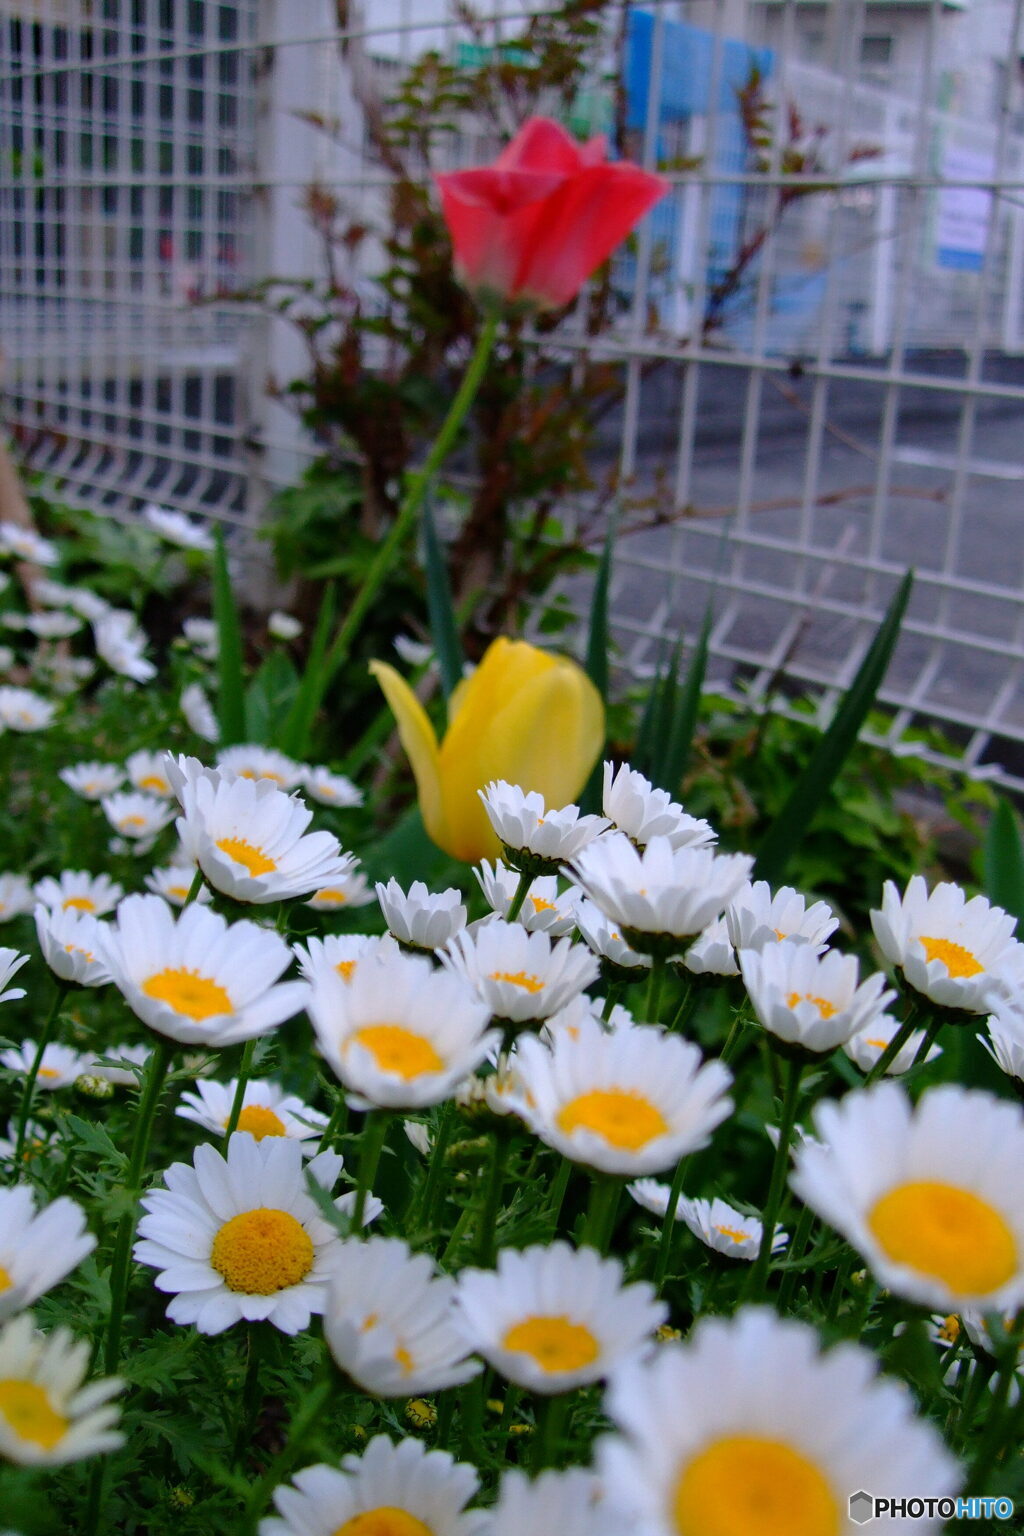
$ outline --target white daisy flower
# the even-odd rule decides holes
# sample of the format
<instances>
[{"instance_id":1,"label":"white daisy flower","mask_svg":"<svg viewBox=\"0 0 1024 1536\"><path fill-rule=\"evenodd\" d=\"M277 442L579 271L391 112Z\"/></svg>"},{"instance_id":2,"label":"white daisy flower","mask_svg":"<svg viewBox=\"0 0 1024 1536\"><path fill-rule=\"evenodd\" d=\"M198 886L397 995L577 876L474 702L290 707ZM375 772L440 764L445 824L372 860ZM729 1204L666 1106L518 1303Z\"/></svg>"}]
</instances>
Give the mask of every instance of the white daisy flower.
<instances>
[{"instance_id":1,"label":"white daisy flower","mask_svg":"<svg viewBox=\"0 0 1024 1536\"><path fill-rule=\"evenodd\" d=\"M33 909L37 935L45 961L57 977L64 981L88 987L102 986L110 982L111 977L102 948L102 939L107 927L90 914L70 908L66 910L52 909L40 903Z\"/></svg>"},{"instance_id":2,"label":"white daisy flower","mask_svg":"<svg viewBox=\"0 0 1024 1536\"><path fill-rule=\"evenodd\" d=\"M27 615L23 627L40 639L50 639L69 638L81 629L83 621L79 616L57 612L41 612Z\"/></svg>"},{"instance_id":3,"label":"white daisy flower","mask_svg":"<svg viewBox=\"0 0 1024 1536\"><path fill-rule=\"evenodd\" d=\"M331 884L317 889L305 904L315 910L338 911L372 904L376 897L364 873L353 858L352 865L343 876L333 878Z\"/></svg>"},{"instance_id":4,"label":"white daisy flower","mask_svg":"<svg viewBox=\"0 0 1024 1536\"><path fill-rule=\"evenodd\" d=\"M7 984L29 959L29 955L21 955L15 948L1 947L0 952L0 1002L13 1001L26 997L25 988L7 988Z\"/></svg>"},{"instance_id":5,"label":"white daisy flower","mask_svg":"<svg viewBox=\"0 0 1024 1536\"><path fill-rule=\"evenodd\" d=\"M990 1012L993 986L1008 988L1024 983L1024 946L1014 939L1015 919L980 895L968 900L959 885L941 882L930 893L922 876L913 876L902 899L892 881L884 882L882 910L870 912L873 931L885 958L902 970L909 984L938 1005L979 1014Z\"/></svg>"},{"instance_id":6,"label":"white daisy flower","mask_svg":"<svg viewBox=\"0 0 1024 1536\"><path fill-rule=\"evenodd\" d=\"M448 943L466 925L467 913L461 891L453 887L432 894L423 881L414 880L406 893L393 877L385 884L378 882L375 888L378 901L390 931L397 940L411 947L432 951Z\"/></svg>"},{"instance_id":7,"label":"white daisy flower","mask_svg":"<svg viewBox=\"0 0 1024 1536\"><path fill-rule=\"evenodd\" d=\"M321 1215L305 1184L310 1176L328 1193L336 1183L344 1159L329 1150L304 1163L300 1142L284 1136L257 1141L249 1134L234 1134L225 1159L209 1142L196 1147L192 1165L177 1162L164 1173L165 1188L151 1191L141 1199L144 1210L134 1250L135 1260L157 1268L156 1289L174 1295L166 1314L173 1323L194 1324L201 1334L216 1334L239 1321L269 1321L285 1333L295 1334L308 1326L312 1315L324 1311L329 1277L341 1242L335 1227ZM349 1211L354 1197L351 1193L333 1202L338 1211Z\"/></svg>"},{"instance_id":8,"label":"white daisy flower","mask_svg":"<svg viewBox=\"0 0 1024 1536\"><path fill-rule=\"evenodd\" d=\"M250 1079L244 1088L241 1112L236 1127L237 1132L247 1132L260 1141L267 1137L289 1137L301 1142L306 1156L315 1154L320 1136L329 1121L327 1116L305 1104L298 1096L286 1093L280 1086L267 1079ZM215 1136L222 1137L229 1123L238 1085L237 1078L224 1083L201 1078L196 1085L197 1092L183 1092L176 1114L199 1125Z\"/></svg>"},{"instance_id":9,"label":"white daisy flower","mask_svg":"<svg viewBox=\"0 0 1024 1536\"><path fill-rule=\"evenodd\" d=\"M341 1246L330 1283L324 1317L324 1334L335 1361L364 1391L378 1397L406 1397L438 1391L467 1382L480 1371L479 1363L467 1358L471 1350L452 1320L455 1281L437 1273L432 1259L424 1253L413 1254L405 1242L395 1237L346 1240Z\"/></svg>"},{"instance_id":10,"label":"white daisy flower","mask_svg":"<svg viewBox=\"0 0 1024 1536\"><path fill-rule=\"evenodd\" d=\"M101 938L103 954L116 984L132 1011L155 1031L181 1043L223 1047L264 1034L299 1012L306 1004L309 989L303 981L278 981L292 959L288 946L279 935L247 920L234 923L196 902L174 915L163 900L153 895L131 895L119 905L115 922Z\"/></svg>"},{"instance_id":11,"label":"white daisy flower","mask_svg":"<svg viewBox=\"0 0 1024 1536\"><path fill-rule=\"evenodd\" d=\"M30 1305L40 1296L61 1282L96 1246L96 1238L86 1230L84 1211L72 1200L62 1196L37 1211L32 1190L29 1185L20 1184L0 1190L0 1320ZM0 1383L0 1404L4 1395Z\"/></svg>"},{"instance_id":12,"label":"white daisy flower","mask_svg":"<svg viewBox=\"0 0 1024 1536\"><path fill-rule=\"evenodd\" d=\"M27 878L19 873L9 871L0 873L0 922L5 922L32 911L35 904L35 897L32 887Z\"/></svg>"},{"instance_id":13,"label":"white daisy flower","mask_svg":"<svg viewBox=\"0 0 1024 1536\"><path fill-rule=\"evenodd\" d=\"M33 583L32 590L34 599L45 606L53 608L72 607L77 594L77 589L48 577L41 577ZM0 588L1 592L9 583L9 577L4 575Z\"/></svg>"},{"instance_id":14,"label":"white daisy flower","mask_svg":"<svg viewBox=\"0 0 1024 1536\"><path fill-rule=\"evenodd\" d=\"M111 609L111 603L90 588L82 587L67 588L66 605L92 625Z\"/></svg>"},{"instance_id":15,"label":"white daisy flower","mask_svg":"<svg viewBox=\"0 0 1024 1536\"><path fill-rule=\"evenodd\" d=\"M56 706L36 692L26 688L3 685L0 689L0 726L18 732L30 732L46 728L51 725L56 714Z\"/></svg>"},{"instance_id":16,"label":"white daisy flower","mask_svg":"<svg viewBox=\"0 0 1024 1536\"><path fill-rule=\"evenodd\" d=\"M673 848L706 846L717 842L717 834L706 820L690 816L665 790L654 787L644 775L623 763L616 771L613 762L604 761L602 811L609 821L639 847L643 847L655 836L665 836Z\"/></svg>"},{"instance_id":17,"label":"white daisy flower","mask_svg":"<svg viewBox=\"0 0 1024 1536\"><path fill-rule=\"evenodd\" d=\"M403 1130L409 1142L420 1155L425 1158L429 1157L432 1145L431 1137L427 1126L421 1122L408 1119L403 1121Z\"/></svg>"},{"instance_id":18,"label":"white daisy flower","mask_svg":"<svg viewBox=\"0 0 1024 1536\"><path fill-rule=\"evenodd\" d=\"M216 622L211 619L202 617L191 617L184 620L182 630L184 637L195 652L203 659L211 662L216 661L219 654L219 631Z\"/></svg>"},{"instance_id":19,"label":"white daisy flower","mask_svg":"<svg viewBox=\"0 0 1024 1536\"><path fill-rule=\"evenodd\" d=\"M132 843L151 845L157 834L174 819L174 808L165 801L148 794L131 791L125 791L106 796L100 802L103 811L112 827L125 839Z\"/></svg>"},{"instance_id":20,"label":"white daisy flower","mask_svg":"<svg viewBox=\"0 0 1024 1536\"><path fill-rule=\"evenodd\" d=\"M273 1498L280 1517L261 1520L258 1536L486 1536L489 1516L483 1511L464 1511L478 1489L478 1474L473 1466L457 1462L445 1451L430 1451L418 1440L404 1439L394 1446L385 1435L374 1436L361 1456L350 1454L342 1458L340 1471L323 1464L306 1467L295 1475L293 1485L279 1487Z\"/></svg>"},{"instance_id":21,"label":"white daisy flower","mask_svg":"<svg viewBox=\"0 0 1024 1536\"><path fill-rule=\"evenodd\" d=\"M609 1032L613 1029L633 1026L635 1021L629 1011L619 1005L615 1005L608 1020L604 1020L601 1016L605 1000L586 994L577 994L563 1007L546 1019L539 1037L549 1044L559 1032L567 1032L576 1038L582 1024L597 1021L603 1032Z\"/></svg>"},{"instance_id":22,"label":"white daisy flower","mask_svg":"<svg viewBox=\"0 0 1024 1536\"><path fill-rule=\"evenodd\" d=\"M431 641L418 641L413 637L403 634L396 635L392 643L400 658L412 667L425 666L430 662L434 655L434 647Z\"/></svg>"},{"instance_id":23,"label":"white daisy flower","mask_svg":"<svg viewBox=\"0 0 1024 1536\"><path fill-rule=\"evenodd\" d=\"M671 1190L670 1185L648 1177L631 1181L626 1185L626 1189L631 1198L644 1209L660 1218L664 1218L668 1212ZM675 1209L678 1215L678 1199Z\"/></svg>"},{"instance_id":24,"label":"white daisy flower","mask_svg":"<svg viewBox=\"0 0 1024 1536\"><path fill-rule=\"evenodd\" d=\"M690 1042L650 1026L636 1026L605 1033L597 1021L582 1019L575 1035L563 1030L553 1038L550 1049L536 1037L520 1036L515 1052L519 1094L513 1108L544 1141L573 1161L627 1178L674 1168L681 1157L705 1145L715 1127L729 1115L733 1104L726 1094L733 1078L720 1061L702 1062L700 1050Z\"/></svg>"},{"instance_id":25,"label":"white daisy flower","mask_svg":"<svg viewBox=\"0 0 1024 1536\"><path fill-rule=\"evenodd\" d=\"M37 882L34 888L35 899L52 910L57 911L73 910L101 917L112 911L124 895L123 887L103 873L94 875L86 871L64 870L57 879L46 877Z\"/></svg>"},{"instance_id":26,"label":"white daisy flower","mask_svg":"<svg viewBox=\"0 0 1024 1536\"><path fill-rule=\"evenodd\" d=\"M318 969L307 1007L323 1056L344 1085L372 1105L388 1108L415 1109L443 1101L475 1070L498 1040L497 1032L485 1030L489 1013L458 977L434 969L430 961L399 952L360 962L347 982L334 970Z\"/></svg>"},{"instance_id":27,"label":"white daisy flower","mask_svg":"<svg viewBox=\"0 0 1024 1536\"><path fill-rule=\"evenodd\" d=\"M59 552L56 545L42 538L32 530L14 522L0 522L0 550L14 555L20 560L43 566L52 566L59 561Z\"/></svg>"},{"instance_id":28,"label":"white daisy flower","mask_svg":"<svg viewBox=\"0 0 1024 1536\"><path fill-rule=\"evenodd\" d=\"M205 523L194 521L183 514L172 509L149 503L142 509L141 517L146 526L170 543L188 550L208 552L214 549L214 540Z\"/></svg>"},{"instance_id":29,"label":"white daisy flower","mask_svg":"<svg viewBox=\"0 0 1024 1536\"><path fill-rule=\"evenodd\" d=\"M581 895L575 906L576 927L589 947L599 958L626 969L649 969L652 964L651 956L634 950L596 904Z\"/></svg>"},{"instance_id":30,"label":"white daisy flower","mask_svg":"<svg viewBox=\"0 0 1024 1536\"><path fill-rule=\"evenodd\" d=\"M774 1038L818 1056L829 1053L856 1033L870 1028L897 994L885 988L885 975L876 971L858 986L858 958L831 951L819 956L814 945L784 939L762 950L741 950L738 958L745 985L760 1023Z\"/></svg>"},{"instance_id":31,"label":"white daisy flower","mask_svg":"<svg viewBox=\"0 0 1024 1536\"><path fill-rule=\"evenodd\" d=\"M303 627L302 623L292 615L282 610L274 610L267 618L267 631L273 637L288 642L297 638L302 633Z\"/></svg>"},{"instance_id":32,"label":"white daisy flower","mask_svg":"<svg viewBox=\"0 0 1024 1536\"><path fill-rule=\"evenodd\" d=\"M60 771L59 778L77 794L90 801L99 801L117 791L124 782L125 772L119 765L91 761L68 766Z\"/></svg>"},{"instance_id":33,"label":"white daisy flower","mask_svg":"<svg viewBox=\"0 0 1024 1536\"><path fill-rule=\"evenodd\" d=\"M515 921L532 932L543 931L555 938L570 935L577 923L578 892L571 890L565 893L559 893L557 876L552 875L534 877ZM493 866L485 859L473 872L492 911L506 921L519 884L519 875L498 859Z\"/></svg>"},{"instance_id":34,"label":"white daisy flower","mask_svg":"<svg viewBox=\"0 0 1024 1536\"><path fill-rule=\"evenodd\" d=\"M601 1484L592 1472L576 1466L564 1471L546 1470L532 1481L522 1472L514 1469L503 1472L497 1502L491 1509L488 1536L591 1536L624 1536L616 1511L608 1507Z\"/></svg>"},{"instance_id":35,"label":"white daisy flower","mask_svg":"<svg viewBox=\"0 0 1024 1536\"><path fill-rule=\"evenodd\" d=\"M882 1012L864 1028L854 1033L842 1046L844 1052L865 1074L871 1071L891 1042L901 1026L898 1020L888 1013ZM885 1075L896 1076L906 1072L913 1065L924 1040L925 1031L919 1030L913 1032L885 1070ZM930 1062L942 1054L941 1047L932 1044L923 1059Z\"/></svg>"},{"instance_id":36,"label":"white daisy flower","mask_svg":"<svg viewBox=\"0 0 1024 1536\"><path fill-rule=\"evenodd\" d=\"M676 1217L707 1247L732 1259L740 1259L753 1262L758 1256L763 1233L763 1223L758 1219L741 1212L720 1198L706 1199L681 1197L676 1208ZM788 1233L776 1226L771 1250L777 1254L788 1245ZM666 1213L668 1195L666 1190Z\"/></svg>"},{"instance_id":37,"label":"white daisy flower","mask_svg":"<svg viewBox=\"0 0 1024 1536\"><path fill-rule=\"evenodd\" d=\"M304 767L277 750L253 744L243 744L224 749L217 755L217 768L225 778L232 777L257 781L265 779L270 781L280 789L292 790L304 781Z\"/></svg>"},{"instance_id":38,"label":"white daisy flower","mask_svg":"<svg viewBox=\"0 0 1024 1536\"><path fill-rule=\"evenodd\" d=\"M725 917L720 917L709 925L686 950L682 958L685 968L695 975L715 975L731 978L740 974Z\"/></svg>"},{"instance_id":39,"label":"white daisy flower","mask_svg":"<svg viewBox=\"0 0 1024 1536\"><path fill-rule=\"evenodd\" d=\"M145 885L153 893L162 897L173 906L180 908L184 906L192 886L196 871L193 865L172 865L154 869L145 878ZM198 893L192 900L202 904L209 904L212 900L212 892L205 884L201 884Z\"/></svg>"},{"instance_id":40,"label":"white daisy flower","mask_svg":"<svg viewBox=\"0 0 1024 1536\"><path fill-rule=\"evenodd\" d=\"M767 945L784 939L811 944L819 954L840 923L828 905L821 901L808 905L805 897L793 888L784 886L773 892L766 880L745 884L726 909L725 919L734 948L761 950Z\"/></svg>"},{"instance_id":41,"label":"white daisy flower","mask_svg":"<svg viewBox=\"0 0 1024 1536\"><path fill-rule=\"evenodd\" d=\"M353 868L353 855L342 853L336 837L325 831L306 832L313 813L299 800L284 793L266 779L254 781L244 778L215 783L208 775L184 784L178 793L185 813L176 824L187 856L199 864L212 888L236 899L257 904L278 901L342 883Z\"/></svg>"},{"instance_id":42,"label":"white daisy flower","mask_svg":"<svg viewBox=\"0 0 1024 1536\"><path fill-rule=\"evenodd\" d=\"M45 1046L35 1085L38 1090L55 1091L72 1085L89 1066L89 1058L83 1056L69 1047L52 1042ZM19 1048L8 1048L0 1052L0 1064L18 1075L27 1077L31 1071L38 1047L38 1042L26 1037Z\"/></svg>"},{"instance_id":43,"label":"white daisy flower","mask_svg":"<svg viewBox=\"0 0 1024 1536\"><path fill-rule=\"evenodd\" d=\"M300 972L307 981L315 983L322 971L334 971L346 982L351 981L358 963L370 956L395 954L396 948L395 941L389 936L353 934L349 935L325 935L322 939L311 936L305 946L299 943L293 944L293 951L298 961Z\"/></svg>"},{"instance_id":44,"label":"white daisy flower","mask_svg":"<svg viewBox=\"0 0 1024 1536\"><path fill-rule=\"evenodd\" d=\"M546 932L529 932L521 925L496 918L473 931L463 930L437 957L454 974L462 978L494 1015L518 1023L544 1019L561 1008L598 978L599 965L595 956L585 947L565 938L553 942Z\"/></svg>"},{"instance_id":45,"label":"white daisy flower","mask_svg":"<svg viewBox=\"0 0 1024 1536\"><path fill-rule=\"evenodd\" d=\"M1007 1076L1014 1080L1015 1085L1024 1085L1024 1022L1016 1011L997 1001L994 1012L987 1022L988 1038L980 1037L982 1044Z\"/></svg>"},{"instance_id":46,"label":"white daisy flower","mask_svg":"<svg viewBox=\"0 0 1024 1536\"><path fill-rule=\"evenodd\" d=\"M492 782L478 792L492 827L504 848L510 864L517 868L529 866L533 873L555 872L562 863L574 857L609 825L605 818L591 815L583 816L575 804L557 810L546 808L543 797L536 791L527 792L502 780Z\"/></svg>"},{"instance_id":47,"label":"white daisy flower","mask_svg":"<svg viewBox=\"0 0 1024 1536\"><path fill-rule=\"evenodd\" d=\"M165 767L165 753L161 751L138 750L128 757L125 766L127 776L131 785L134 790L163 799L174 798L174 792Z\"/></svg>"},{"instance_id":48,"label":"white daisy flower","mask_svg":"<svg viewBox=\"0 0 1024 1536\"><path fill-rule=\"evenodd\" d=\"M947 1085L926 1091L915 1108L897 1084L883 1083L817 1107L813 1119L822 1144L797 1146L791 1183L800 1198L858 1249L883 1286L920 1304L947 1312L965 1307L1010 1311L1024 1302L1024 1193L1019 1174L1024 1158L1024 1114L1019 1107L983 1092Z\"/></svg>"},{"instance_id":49,"label":"white daisy flower","mask_svg":"<svg viewBox=\"0 0 1024 1536\"><path fill-rule=\"evenodd\" d=\"M8 1322L0 1332L0 1457L23 1466L55 1466L113 1450L123 1443L123 1436L113 1429L119 1410L108 1401L124 1386L119 1378L102 1378L85 1385L91 1351L88 1341L74 1341L69 1329L59 1328L47 1337L36 1331L31 1313L25 1313Z\"/></svg>"},{"instance_id":50,"label":"white daisy flower","mask_svg":"<svg viewBox=\"0 0 1024 1536\"><path fill-rule=\"evenodd\" d=\"M145 658L147 638L133 614L128 610L108 609L93 624L93 633L96 652L112 670L139 683L150 682L157 674L157 668Z\"/></svg>"},{"instance_id":51,"label":"white daisy flower","mask_svg":"<svg viewBox=\"0 0 1024 1536\"><path fill-rule=\"evenodd\" d=\"M181 695L179 705L182 714L191 730L198 736L207 742L216 743L219 738L219 726L209 698L199 683L193 683L186 686Z\"/></svg>"},{"instance_id":52,"label":"white daisy flower","mask_svg":"<svg viewBox=\"0 0 1024 1536\"><path fill-rule=\"evenodd\" d=\"M22 1153L23 1162L27 1165L37 1156L47 1151L52 1127L30 1118L26 1125L26 1131ZM10 1162L14 1161L17 1151L18 1129L16 1120L8 1120L6 1137L0 1137L0 1160Z\"/></svg>"},{"instance_id":53,"label":"white daisy flower","mask_svg":"<svg viewBox=\"0 0 1024 1536\"><path fill-rule=\"evenodd\" d=\"M89 1061L89 1074L117 1086L138 1087L140 1079L140 1073L145 1067L151 1054L151 1047L145 1044L131 1043L111 1046L104 1049L99 1058Z\"/></svg>"},{"instance_id":54,"label":"white daisy flower","mask_svg":"<svg viewBox=\"0 0 1024 1536\"><path fill-rule=\"evenodd\" d=\"M953 1493L959 1482L958 1469L932 1425L914 1418L912 1397L901 1383L876 1377L874 1357L856 1345L844 1343L821 1355L816 1333L805 1324L779 1319L773 1311L747 1308L732 1318L700 1321L684 1345L666 1344L646 1360L627 1363L614 1377L605 1404L621 1434L600 1441L598 1468L610 1501L623 1509L621 1529L658 1533L756 1532L758 1536L820 1536L847 1531L849 1494L861 1489L896 1497L913 1488L936 1498ZM937 1518L913 1522L914 1530L937 1533L943 1523Z\"/></svg>"},{"instance_id":55,"label":"white daisy flower","mask_svg":"<svg viewBox=\"0 0 1024 1536\"><path fill-rule=\"evenodd\" d=\"M302 783L306 792L318 803L343 809L358 807L363 804L364 797L362 792L347 776L335 773L325 767L305 767Z\"/></svg>"},{"instance_id":56,"label":"white daisy flower","mask_svg":"<svg viewBox=\"0 0 1024 1536\"><path fill-rule=\"evenodd\" d=\"M719 916L749 875L753 860L745 854L717 854L709 848L673 848L666 838L655 837L640 854L623 833L612 833L585 847L567 872L618 927L632 947L668 955L682 947L678 940L698 934Z\"/></svg>"},{"instance_id":57,"label":"white daisy flower","mask_svg":"<svg viewBox=\"0 0 1024 1536\"><path fill-rule=\"evenodd\" d=\"M55 652L45 652L38 648L28 662L35 678L63 696L74 694L95 673L95 665L89 658L68 656Z\"/></svg>"},{"instance_id":58,"label":"white daisy flower","mask_svg":"<svg viewBox=\"0 0 1024 1536\"><path fill-rule=\"evenodd\" d=\"M553 1395L601 1380L644 1347L667 1316L668 1308L656 1298L653 1287L643 1282L623 1286L623 1265L587 1247L575 1250L562 1241L518 1251L505 1248L499 1253L496 1270L463 1269L458 1276L456 1320L470 1346L507 1379L543 1395Z\"/></svg>"}]
</instances>

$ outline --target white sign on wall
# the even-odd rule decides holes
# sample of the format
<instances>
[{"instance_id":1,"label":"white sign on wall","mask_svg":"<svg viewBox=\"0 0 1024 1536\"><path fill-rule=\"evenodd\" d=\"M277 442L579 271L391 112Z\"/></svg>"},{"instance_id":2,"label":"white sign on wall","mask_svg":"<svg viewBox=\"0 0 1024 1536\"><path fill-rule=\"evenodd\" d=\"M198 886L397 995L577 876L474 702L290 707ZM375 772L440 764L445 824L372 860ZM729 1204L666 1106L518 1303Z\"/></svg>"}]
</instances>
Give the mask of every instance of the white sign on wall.
<instances>
[{"instance_id":1,"label":"white sign on wall","mask_svg":"<svg viewBox=\"0 0 1024 1536\"><path fill-rule=\"evenodd\" d=\"M938 195L935 234L936 264L941 267L979 272L983 266L992 195L985 186L943 186ZM989 154L946 145L942 152L941 175L956 181L991 182L994 174L994 158Z\"/></svg>"}]
</instances>

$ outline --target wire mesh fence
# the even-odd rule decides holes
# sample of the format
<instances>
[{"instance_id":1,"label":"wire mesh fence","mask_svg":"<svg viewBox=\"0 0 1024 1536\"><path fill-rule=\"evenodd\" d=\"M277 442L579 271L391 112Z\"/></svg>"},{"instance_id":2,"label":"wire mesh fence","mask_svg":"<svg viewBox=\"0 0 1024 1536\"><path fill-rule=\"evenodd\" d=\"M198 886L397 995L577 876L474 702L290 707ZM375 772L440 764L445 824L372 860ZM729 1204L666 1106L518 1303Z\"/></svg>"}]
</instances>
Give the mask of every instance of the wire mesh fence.
<instances>
[{"instance_id":1,"label":"wire mesh fence","mask_svg":"<svg viewBox=\"0 0 1024 1536\"><path fill-rule=\"evenodd\" d=\"M622 129L628 154L667 173L673 188L614 268L622 302L613 326L589 336L578 305L543 346L562 361L602 358L621 383L621 403L602 423L595 475L624 502L613 593L616 636L633 672L651 671L666 636L694 632L712 603L713 684L781 705L797 691L811 691L823 719L856 667L900 574L914 564L918 584L884 696L892 715L881 739L1024 787L1024 541L1019 530L1024 353L1024 140L1019 106L1020 0L995 0L974 18L936 0L911 6L698 0L614 9L571 124L580 133ZM0 314L6 423L28 464L54 477L67 496L123 517L151 500L251 527L316 451L281 392L309 363L296 329L237 297L271 276L300 284L321 270L323 254L309 189L326 189L380 223L389 171L371 153L365 77L384 103L422 53L501 60L527 16L511 3L476 17L447 0L378 0L364 7L258 0L5 0L0 6ZM464 112L443 150L449 165L488 159L498 144L494 126ZM381 244L367 241L347 278L367 300ZM977 60L956 74L967 25L982 33ZM918 740L924 722L941 723L956 749Z\"/></svg>"}]
</instances>

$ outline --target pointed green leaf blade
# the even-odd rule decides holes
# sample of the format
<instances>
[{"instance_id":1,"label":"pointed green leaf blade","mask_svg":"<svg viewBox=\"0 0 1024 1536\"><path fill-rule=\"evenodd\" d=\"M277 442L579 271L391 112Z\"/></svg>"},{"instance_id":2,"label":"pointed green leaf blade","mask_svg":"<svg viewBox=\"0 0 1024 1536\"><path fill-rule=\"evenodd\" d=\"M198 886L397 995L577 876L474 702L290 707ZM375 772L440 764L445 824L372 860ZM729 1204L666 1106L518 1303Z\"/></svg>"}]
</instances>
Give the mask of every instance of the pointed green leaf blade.
<instances>
[{"instance_id":1,"label":"pointed green leaf blade","mask_svg":"<svg viewBox=\"0 0 1024 1536\"><path fill-rule=\"evenodd\" d=\"M1024 920L1024 852L1018 819L1010 801L1000 796L986 834L984 849L984 877L986 893L991 901L1005 910L1020 922Z\"/></svg>"},{"instance_id":2,"label":"pointed green leaf blade","mask_svg":"<svg viewBox=\"0 0 1024 1536\"><path fill-rule=\"evenodd\" d=\"M713 616L710 604L706 611L699 636L682 687L677 692L673 702L673 710L669 721L661 787L676 795L688 765L692 749L707 670Z\"/></svg>"},{"instance_id":3,"label":"pointed green leaf blade","mask_svg":"<svg viewBox=\"0 0 1024 1536\"><path fill-rule=\"evenodd\" d=\"M316 714L325 690L324 668L326 654L335 619L335 586L330 582L324 591L313 636L299 688L293 700L281 730L280 748L300 761L308 757Z\"/></svg>"},{"instance_id":4,"label":"pointed green leaf blade","mask_svg":"<svg viewBox=\"0 0 1024 1536\"><path fill-rule=\"evenodd\" d=\"M456 618L445 553L437 533L430 497L426 496L422 509L422 533L425 564L429 625L437 657L443 694L448 699L462 678L465 659Z\"/></svg>"},{"instance_id":5,"label":"pointed green leaf blade","mask_svg":"<svg viewBox=\"0 0 1024 1536\"><path fill-rule=\"evenodd\" d=\"M609 699L609 595L617 522L617 512L613 510L595 579L591 603L588 641L584 667L607 708ZM603 777L603 764L600 756L580 798L581 809L588 815L599 811Z\"/></svg>"},{"instance_id":6,"label":"pointed green leaf blade","mask_svg":"<svg viewBox=\"0 0 1024 1536\"><path fill-rule=\"evenodd\" d=\"M854 745L887 671L898 637L913 585L913 571L907 571L849 689L844 696L829 728L824 732L757 853L753 876L778 885L792 854L813 822L814 815L828 794L839 771Z\"/></svg>"},{"instance_id":7,"label":"pointed green leaf blade","mask_svg":"<svg viewBox=\"0 0 1024 1536\"><path fill-rule=\"evenodd\" d=\"M215 532L215 546L213 560L213 611L218 633L218 688L217 709L221 748L241 743L245 741L245 705L242 637L237 607L231 583L222 531L218 528Z\"/></svg>"}]
</instances>

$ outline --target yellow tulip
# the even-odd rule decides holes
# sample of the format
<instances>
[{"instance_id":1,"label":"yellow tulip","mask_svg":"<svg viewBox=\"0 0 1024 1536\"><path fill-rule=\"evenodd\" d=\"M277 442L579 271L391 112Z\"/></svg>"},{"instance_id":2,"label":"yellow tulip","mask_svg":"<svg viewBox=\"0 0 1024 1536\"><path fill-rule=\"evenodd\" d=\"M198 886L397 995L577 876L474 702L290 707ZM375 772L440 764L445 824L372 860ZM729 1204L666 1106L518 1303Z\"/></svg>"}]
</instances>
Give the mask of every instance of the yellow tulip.
<instances>
[{"instance_id":1,"label":"yellow tulip","mask_svg":"<svg viewBox=\"0 0 1024 1536\"><path fill-rule=\"evenodd\" d=\"M529 644L500 637L491 644L474 673L460 683L450 698L448 729L441 744L422 705L394 667L377 660L369 664L395 716L402 744L413 768L424 825L433 841L452 856L470 863L501 851L477 792L492 780L503 779L527 791L540 791L548 805L557 808L573 800L585 784L603 746L605 725L601 697L583 670L572 660L550 654Z\"/></svg>"}]
</instances>

